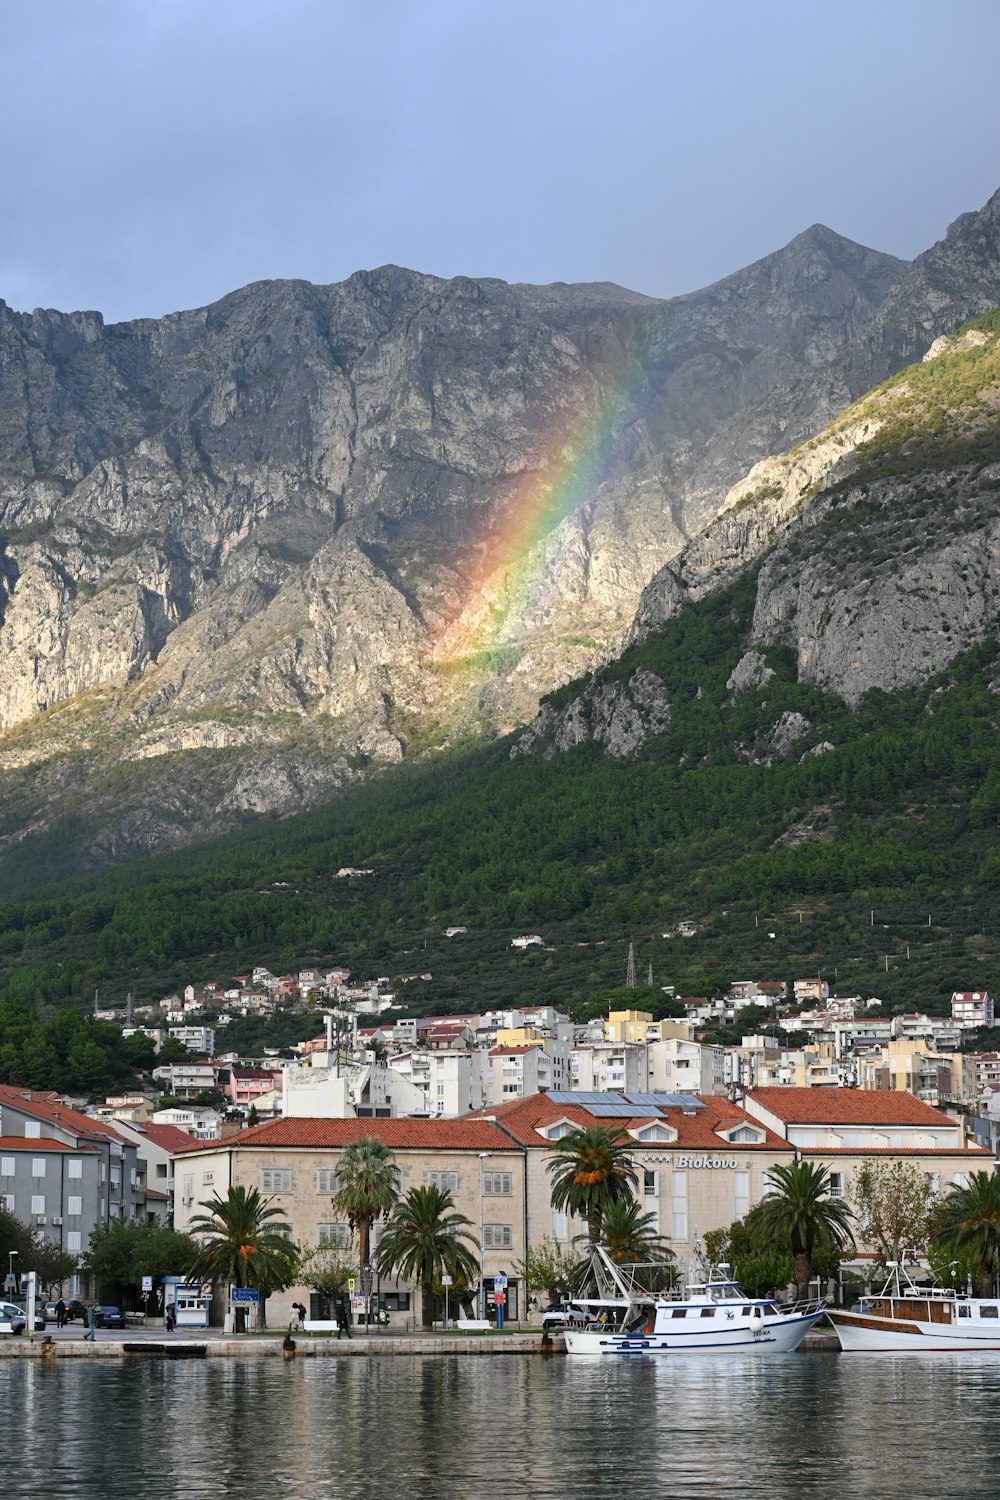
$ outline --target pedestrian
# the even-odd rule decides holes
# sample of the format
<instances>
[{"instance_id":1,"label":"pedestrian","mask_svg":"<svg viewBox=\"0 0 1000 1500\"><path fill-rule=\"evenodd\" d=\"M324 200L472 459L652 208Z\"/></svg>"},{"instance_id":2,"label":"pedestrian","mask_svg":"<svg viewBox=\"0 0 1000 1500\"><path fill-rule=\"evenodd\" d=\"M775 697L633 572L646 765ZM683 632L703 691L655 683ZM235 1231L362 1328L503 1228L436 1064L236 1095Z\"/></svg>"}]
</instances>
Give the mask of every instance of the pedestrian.
<instances>
[{"instance_id":1,"label":"pedestrian","mask_svg":"<svg viewBox=\"0 0 1000 1500\"><path fill-rule=\"evenodd\" d=\"M293 1308L297 1315L298 1325L300 1329L304 1328L307 1310L303 1304L299 1303L294 1303Z\"/></svg>"},{"instance_id":2,"label":"pedestrian","mask_svg":"<svg viewBox=\"0 0 1000 1500\"><path fill-rule=\"evenodd\" d=\"M337 1301L337 1319L338 1327L337 1334L338 1342L344 1334L349 1339L351 1338L350 1325L350 1315L347 1303L346 1298L342 1297Z\"/></svg>"},{"instance_id":3,"label":"pedestrian","mask_svg":"<svg viewBox=\"0 0 1000 1500\"><path fill-rule=\"evenodd\" d=\"M165 1315L165 1327L167 1332L171 1333L174 1331L176 1320L174 1308L168 1305Z\"/></svg>"},{"instance_id":4,"label":"pedestrian","mask_svg":"<svg viewBox=\"0 0 1000 1500\"><path fill-rule=\"evenodd\" d=\"M60 1297L56 1304L55 1310L56 1314L57 1328L63 1328L66 1324L66 1305L63 1299Z\"/></svg>"},{"instance_id":5,"label":"pedestrian","mask_svg":"<svg viewBox=\"0 0 1000 1500\"><path fill-rule=\"evenodd\" d=\"M86 1318L88 1331L84 1334L84 1341L92 1341L96 1342L96 1337L97 1315L96 1304L89 1304L87 1310Z\"/></svg>"}]
</instances>

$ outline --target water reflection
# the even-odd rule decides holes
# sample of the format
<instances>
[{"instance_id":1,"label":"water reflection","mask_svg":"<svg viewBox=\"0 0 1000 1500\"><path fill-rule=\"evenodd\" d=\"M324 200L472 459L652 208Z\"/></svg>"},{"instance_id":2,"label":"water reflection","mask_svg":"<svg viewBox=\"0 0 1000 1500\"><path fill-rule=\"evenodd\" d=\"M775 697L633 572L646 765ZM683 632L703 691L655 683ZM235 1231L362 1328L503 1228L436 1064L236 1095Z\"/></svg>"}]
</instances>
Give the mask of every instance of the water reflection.
<instances>
[{"instance_id":1,"label":"water reflection","mask_svg":"<svg viewBox=\"0 0 1000 1500\"><path fill-rule=\"evenodd\" d=\"M280 1496L282 1500L349 1500L363 1496L438 1500L481 1495L493 1500L617 1500L624 1495L687 1497L876 1497L880 1500L961 1500L990 1491L1000 1464L1000 1420L994 1414L998 1359L797 1355L756 1360L600 1361L504 1357L440 1359L405 1358L194 1363L0 1362L0 1391L5 1419L3 1495L95 1500Z\"/></svg>"}]
</instances>

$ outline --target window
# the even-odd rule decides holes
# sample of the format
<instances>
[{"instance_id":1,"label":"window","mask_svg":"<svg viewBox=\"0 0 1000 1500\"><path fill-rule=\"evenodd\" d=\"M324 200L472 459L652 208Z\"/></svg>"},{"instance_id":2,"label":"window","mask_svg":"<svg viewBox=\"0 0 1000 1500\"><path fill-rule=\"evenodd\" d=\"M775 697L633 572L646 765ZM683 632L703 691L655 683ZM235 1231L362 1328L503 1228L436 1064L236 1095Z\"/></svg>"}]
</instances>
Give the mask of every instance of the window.
<instances>
[{"instance_id":1,"label":"window","mask_svg":"<svg viewBox=\"0 0 1000 1500\"><path fill-rule=\"evenodd\" d=\"M980 1309L980 1317L983 1319L998 1319L998 1308L994 1305L989 1306L982 1306Z\"/></svg>"},{"instance_id":2,"label":"window","mask_svg":"<svg viewBox=\"0 0 1000 1500\"><path fill-rule=\"evenodd\" d=\"M741 1127L729 1133L727 1139L732 1143L759 1143L762 1138L761 1133L748 1126L741 1126Z\"/></svg>"},{"instance_id":3,"label":"window","mask_svg":"<svg viewBox=\"0 0 1000 1500\"><path fill-rule=\"evenodd\" d=\"M317 1227L317 1245L322 1246L328 1246L349 1247L351 1243L351 1232L348 1224L338 1223L319 1223Z\"/></svg>"},{"instance_id":4,"label":"window","mask_svg":"<svg viewBox=\"0 0 1000 1500\"><path fill-rule=\"evenodd\" d=\"M67 1199L67 1214L70 1216L79 1216L82 1212L82 1196L69 1196Z\"/></svg>"},{"instance_id":5,"label":"window","mask_svg":"<svg viewBox=\"0 0 1000 1500\"><path fill-rule=\"evenodd\" d=\"M316 1173L316 1192L334 1194L337 1190L337 1173L335 1169L329 1168L327 1169L318 1169Z\"/></svg>"},{"instance_id":6,"label":"window","mask_svg":"<svg viewBox=\"0 0 1000 1500\"><path fill-rule=\"evenodd\" d=\"M15 1158L6 1156L0 1159L0 1176L15 1176Z\"/></svg>"},{"instance_id":7,"label":"window","mask_svg":"<svg viewBox=\"0 0 1000 1500\"><path fill-rule=\"evenodd\" d=\"M489 1249L512 1248L512 1229L511 1225L495 1224L488 1224L483 1226L483 1249Z\"/></svg>"},{"instance_id":8,"label":"window","mask_svg":"<svg viewBox=\"0 0 1000 1500\"><path fill-rule=\"evenodd\" d=\"M657 1181L656 1174L653 1170L647 1169L643 1169L643 1190L644 1196L657 1196Z\"/></svg>"},{"instance_id":9,"label":"window","mask_svg":"<svg viewBox=\"0 0 1000 1500\"><path fill-rule=\"evenodd\" d=\"M458 1188L459 1175L457 1171L429 1171L428 1180L429 1185L438 1187L441 1191L456 1192Z\"/></svg>"},{"instance_id":10,"label":"window","mask_svg":"<svg viewBox=\"0 0 1000 1500\"><path fill-rule=\"evenodd\" d=\"M31 1211L32 1215L44 1215L46 1210L46 1201L44 1195L33 1195L31 1199Z\"/></svg>"},{"instance_id":11,"label":"window","mask_svg":"<svg viewBox=\"0 0 1000 1500\"><path fill-rule=\"evenodd\" d=\"M210 1184L214 1182L214 1171L203 1171L201 1180L203 1184Z\"/></svg>"},{"instance_id":12,"label":"window","mask_svg":"<svg viewBox=\"0 0 1000 1500\"><path fill-rule=\"evenodd\" d=\"M27 1121L25 1124L24 1134L27 1139L38 1139L41 1135L41 1126L39 1121Z\"/></svg>"},{"instance_id":13,"label":"window","mask_svg":"<svg viewBox=\"0 0 1000 1500\"><path fill-rule=\"evenodd\" d=\"M0 1197L0 1203L8 1213L14 1214L15 1198L13 1194L2 1194Z\"/></svg>"},{"instance_id":14,"label":"window","mask_svg":"<svg viewBox=\"0 0 1000 1500\"><path fill-rule=\"evenodd\" d=\"M563 1211L553 1209L551 1218L553 1238L557 1240L566 1240L568 1233L568 1223L567 1214Z\"/></svg>"},{"instance_id":15,"label":"window","mask_svg":"<svg viewBox=\"0 0 1000 1500\"><path fill-rule=\"evenodd\" d=\"M66 1247L68 1252L79 1252L82 1247L82 1235L80 1231L68 1231L66 1237Z\"/></svg>"},{"instance_id":16,"label":"window","mask_svg":"<svg viewBox=\"0 0 1000 1500\"><path fill-rule=\"evenodd\" d=\"M963 1189L967 1188L968 1184L967 1174L960 1172L952 1173L952 1180L953 1184L956 1188Z\"/></svg>"},{"instance_id":17,"label":"window","mask_svg":"<svg viewBox=\"0 0 1000 1500\"><path fill-rule=\"evenodd\" d=\"M67 1177L70 1179L81 1179L83 1174L82 1169L83 1164L81 1159L69 1159L67 1162Z\"/></svg>"},{"instance_id":18,"label":"window","mask_svg":"<svg viewBox=\"0 0 1000 1500\"><path fill-rule=\"evenodd\" d=\"M830 1172L829 1177L829 1181L830 1195L831 1199L836 1199L843 1198L844 1194L844 1185L843 1174L839 1172Z\"/></svg>"},{"instance_id":19,"label":"window","mask_svg":"<svg viewBox=\"0 0 1000 1500\"><path fill-rule=\"evenodd\" d=\"M286 1168L271 1168L269 1169L261 1169L261 1190L268 1193L291 1192L294 1186L293 1173L292 1169Z\"/></svg>"},{"instance_id":20,"label":"window","mask_svg":"<svg viewBox=\"0 0 1000 1500\"><path fill-rule=\"evenodd\" d=\"M684 1241L687 1237L687 1216L686 1211L675 1211L672 1216L672 1239L676 1241Z\"/></svg>"},{"instance_id":21,"label":"window","mask_svg":"<svg viewBox=\"0 0 1000 1500\"><path fill-rule=\"evenodd\" d=\"M45 1158L32 1158L32 1178L40 1178L46 1176L46 1162Z\"/></svg>"},{"instance_id":22,"label":"window","mask_svg":"<svg viewBox=\"0 0 1000 1500\"><path fill-rule=\"evenodd\" d=\"M166 1163L155 1163L155 1177L158 1179L166 1179L168 1175L168 1168Z\"/></svg>"},{"instance_id":23,"label":"window","mask_svg":"<svg viewBox=\"0 0 1000 1500\"><path fill-rule=\"evenodd\" d=\"M483 1172L483 1193L490 1196L503 1195L510 1195L512 1191L512 1174L508 1172Z\"/></svg>"},{"instance_id":24,"label":"window","mask_svg":"<svg viewBox=\"0 0 1000 1500\"><path fill-rule=\"evenodd\" d=\"M672 1173L672 1192L675 1199L686 1199L687 1175L683 1170L674 1170Z\"/></svg>"}]
</instances>

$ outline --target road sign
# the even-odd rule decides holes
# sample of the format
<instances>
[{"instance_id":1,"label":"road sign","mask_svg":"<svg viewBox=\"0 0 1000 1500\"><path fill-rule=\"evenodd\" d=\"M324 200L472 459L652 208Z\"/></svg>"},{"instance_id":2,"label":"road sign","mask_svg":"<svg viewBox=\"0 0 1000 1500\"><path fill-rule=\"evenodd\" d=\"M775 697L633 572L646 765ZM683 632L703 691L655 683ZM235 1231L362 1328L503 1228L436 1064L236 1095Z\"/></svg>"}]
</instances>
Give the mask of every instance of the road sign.
<instances>
[{"instance_id":1,"label":"road sign","mask_svg":"<svg viewBox=\"0 0 1000 1500\"><path fill-rule=\"evenodd\" d=\"M443 1286L448 1287L453 1284L453 1279L451 1275L447 1274L443 1274L441 1278L441 1282Z\"/></svg>"},{"instance_id":2,"label":"road sign","mask_svg":"<svg viewBox=\"0 0 1000 1500\"><path fill-rule=\"evenodd\" d=\"M233 1304L256 1304L259 1300L259 1293L257 1289L241 1287L232 1287L230 1293L230 1299Z\"/></svg>"},{"instance_id":3,"label":"road sign","mask_svg":"<svg viewBox=\"0 0 1000 1500\"><path fill-rule=\"evenodd\" d=\"M500 1272L494 1276L494 1282L495 1290L506 1290L508 1283L508 1279L505 1273Z\"/></svg>"},{"instance_id":4,"label":"road sign","mask_svg":"<svg viewBox=\"0 0 1000 1500\"><path fill-rule=\"evenodd\" d=\"M148 1292L152 1290L153 1286L153 1279L151 1275L142 1275L141 1280L141 1288L143 1292Z\"/></svg>"}]
</instances>

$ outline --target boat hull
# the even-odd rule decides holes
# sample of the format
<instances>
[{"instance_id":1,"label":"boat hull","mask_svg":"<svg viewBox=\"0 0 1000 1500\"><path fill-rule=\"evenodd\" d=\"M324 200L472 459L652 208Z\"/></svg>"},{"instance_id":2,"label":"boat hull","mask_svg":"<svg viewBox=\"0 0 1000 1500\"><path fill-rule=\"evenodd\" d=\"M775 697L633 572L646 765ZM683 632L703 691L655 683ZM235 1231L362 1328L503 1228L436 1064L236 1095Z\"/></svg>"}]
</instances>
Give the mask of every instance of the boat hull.
<instances>
[{"instance_id":1,"label":"boat hull","mask_svg":"<svg viewBox=\"0 0 1000 1500\"><path fill-rule=\"evenodd\" d=\"M961 1352L1000 1353L1000 1331L973 1329L968 1332L945 1324L897 1318L880 1318L869 1314L832 1311L827 1313L837 1333L843 1352L887 1352L892 1353L915 1352L923 1354L938 1352L951 1353Z\"/></svg>"},{"instance_id":2,"label":"boat hull","mask_svg":"<svg viewBox=\"0 0 1000 1500\"><path fill-rule=\"evenodd\" d=\"M808 1314L783 1316L766 1320L759 1332L738 1324L688 1332L644 1333L616 1333L605 1330L565 1331L564 1336L567 1353L571 1355L624 1356L662 1356L681 1357L716 1354L724 1355L789 1353L796 1349L811 1327L824 1316L823 1309Z\"/></svg>"}]
</instances>

